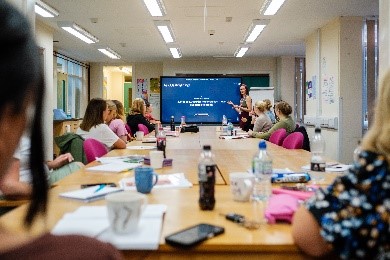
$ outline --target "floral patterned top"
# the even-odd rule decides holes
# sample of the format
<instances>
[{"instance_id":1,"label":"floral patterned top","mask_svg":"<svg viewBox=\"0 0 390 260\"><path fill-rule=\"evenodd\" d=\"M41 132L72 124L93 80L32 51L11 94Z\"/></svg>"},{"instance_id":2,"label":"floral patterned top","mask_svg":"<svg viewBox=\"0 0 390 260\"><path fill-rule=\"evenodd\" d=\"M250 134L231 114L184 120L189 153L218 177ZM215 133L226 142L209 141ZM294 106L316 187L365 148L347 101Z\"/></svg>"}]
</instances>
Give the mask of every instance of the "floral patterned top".
<instances>
[{"instance_id":1,"label":"floral patterned top","mask_svg":"<svg viewBox=\"0 0 390 260\"><path fill-rule=\"evenodd\" d=\"M331 243L335 252L343 259L358 258L375 259L373 258L386 259L390 256L390 176L389 165L384 156L372 152L362 151L359 156L358 160L347 175L338 178L325 190L319 189L313 197L307 201L306 206L309 211L313 214L321 227L320 235L328 242Z\"/></svg>"}]
</instances>

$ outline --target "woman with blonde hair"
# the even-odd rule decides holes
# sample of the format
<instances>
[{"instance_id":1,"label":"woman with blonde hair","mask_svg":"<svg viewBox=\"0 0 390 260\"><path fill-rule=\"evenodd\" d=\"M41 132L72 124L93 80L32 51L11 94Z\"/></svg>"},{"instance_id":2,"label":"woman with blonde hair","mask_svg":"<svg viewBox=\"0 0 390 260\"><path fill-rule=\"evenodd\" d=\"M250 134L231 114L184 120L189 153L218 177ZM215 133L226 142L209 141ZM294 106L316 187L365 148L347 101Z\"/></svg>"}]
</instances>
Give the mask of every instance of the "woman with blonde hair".
<instances>
[{"instance_id":1,"label":"woman with blonde hair","mask_svg":"<svg viewBox=\"0 0 390 260\"><path fill-rule=\"evenodd\" d=\"M390 255L390 144L390 71L388 71L383 79L377 99L373 124L364 137L361 144L361 152L347 174L336 178L332 185L325 189L319 189L312 198L307 201L305 205L300 207L294 216L292 233L296 244L307 254L318 257L332 253L343 259L388 259Z\"/></svg>"},{"instance_id":2,"label":"woman with blonde hair","mask_svg":"<svg viewBox=\"0 0 390 260\"><path fill-rule=\"evenodd\" d=\"M139 131L138 124L142 124L146 126L150 132L154 131L154 125L149 123L147 119L145 118L146 106L145 101L141 98L135 98L132 104L131 110L128 116L127 117L127 123L130 128L132 133L137 133L135 132Z\"/></svg>"},{"instance_id":3,"label":"woman with blonde hair","mask_svg":"<svg viewBox=\"0 0 390 260\"><path fill-rule=\"evenodd\" d=\"M254 124L253 131L254 132L265 132L269 130L272 126L272 123L270 119L265 113L266 109L266 105L265 103L261 101L257 101L255 104L254 108L254 112L256 115L257 116ZM251 133L251 131L248 132Z\"/></svg>"},{"instance_id":4,"label":"woman with blonde hair","mask_svg":"<svg viewBox=\"0 0 390 260\"><path fill-rule=\"evenodd\" d=\"M106 101L100 98L95 98L90 100L88 104L82 121L79 127L76 132L80 136L85 139L90 138L96 139L105 145L109 150L114 149L122 149L126 148L126 142L118 137L105 123L107 119L109 112L108 106Z\"/></svg>"},{"instance_id":5,"label":"woman with blonde hair","mask_svg":"<svg viewBox=\"0 0 390 260\"><path fill-rule=\"evenodd\" d=\"M295 130L296 126L294 121L290 115L292 112L292 108L287 102L283 101L276 103L275 110L275 112L279 119L279 121L271 127L268 131L262 132L254 132L250 131L249 134L250 136L263 139L268 140L272 133L277 130L281 128L282 128L286 129L287 133L291 133Z\"/></svg>"},{"instance_id":6,"label":"woman with blonde hair","mask_svg":"<svg viewBox=\"0 0 390 260\"><path fill-rule=\"evenodd\" d=\"M272 105L270 99L264 99L263 102L265 103L265 107L266 109L265 113L270 119L273 124L277 123L276 122L276 120L274 112L271 111Z\"/></svg>"},{"instance_id":7,"label":"woman with blonde hair","mask_svg":"<svg viewBox=\"0 0 390 260\"><path fill-rule=\"evenodd\" d=\"M106 123L113 132L121 139L126 142L127 142L128 137L128 133L126 129L124 121L118 116L117 109L117 105L111 100L107 100L107 103L109 112L107 116Z\"/></svg>"}]
</instances>

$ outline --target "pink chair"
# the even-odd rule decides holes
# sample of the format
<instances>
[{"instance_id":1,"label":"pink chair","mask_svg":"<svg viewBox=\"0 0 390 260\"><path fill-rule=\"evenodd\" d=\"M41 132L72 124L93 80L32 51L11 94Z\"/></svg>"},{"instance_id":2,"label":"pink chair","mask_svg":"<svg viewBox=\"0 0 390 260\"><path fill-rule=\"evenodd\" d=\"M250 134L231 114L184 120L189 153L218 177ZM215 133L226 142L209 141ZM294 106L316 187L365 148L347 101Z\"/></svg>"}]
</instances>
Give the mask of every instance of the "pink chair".
<instances>
[{"instance_id":1,"label":"pink chair","mask_svg":"<svg viewBox=\"0 0 390 260\"><path fill-rule=\"evenodd\" d=\"M270 142L276 144L280 146L282 146L283 142L287 135L287 133L285 129L284 128L280 128L272 133L269 139Z\"/></svg>"},{"instance_id":2,"label":"pink chair","mask_svg":"<svg viewBox=\"0 0 390 260\"><path fill-rule=\"evenodd\" d=\"M92 162L92 161L96 160L97 157L100 157L108 153L106 146L97 140L96 139L88 138L90 139L86 139L83 144L83 148L86 156L87 162L88 163Z\"/></svg>"},{"instance_id":3,"label":"pink chair","mask_svg":"<svg viewBox=\"0 0 390 260\"><path fill-rule=\"evenodd\" d=\"M138 129L139 131L143 131L144 132L144 136L145 135L149 134L149 131L147 127L143 124L138 124Z\"/></svg>"},{"instance_id":4,"label":"pink chair","mask_svg":"<svg viewBox=\"0 0 390 260\"><path fill-rule=\"evenodd\" d=\"M303 145L304 137L302 133L300 132L294 132L290 134L284 139L282 146L287 149L302 149Z\"/></svg>"},{"instance_id":5,"label":"pink chair","mask_svg":"<svg viewBox=\"0 0 390 260\"><path fill-rule=\"evenodd\" d=\"M128 124L125 124L125 127L128 133L128 135L132 137L133 136L131 130L131 129Z\"/></svg>"}]
</instances>

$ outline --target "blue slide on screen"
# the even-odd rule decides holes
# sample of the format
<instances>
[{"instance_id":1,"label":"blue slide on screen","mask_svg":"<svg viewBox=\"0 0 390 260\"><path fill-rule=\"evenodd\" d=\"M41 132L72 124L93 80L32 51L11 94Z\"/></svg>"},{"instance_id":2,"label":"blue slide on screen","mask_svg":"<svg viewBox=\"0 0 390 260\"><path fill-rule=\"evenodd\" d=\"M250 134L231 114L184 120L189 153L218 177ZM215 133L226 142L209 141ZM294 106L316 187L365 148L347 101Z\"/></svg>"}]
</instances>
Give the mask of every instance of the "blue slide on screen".
<instances>
[{"instance_id":1,"label":"blue slide on screen","mask_svg":"<svg viewBox=\"0 0 390 260\"><path fill-rule=\"evenodd\" d=\"M168 123L172 115L175 117L175 122L180 123L181 116L185 116L186 123L207 124L220 124L224 115L234 123L238 123L238 113L226 102L231 101L235 104L239 104L240 97L239 86L241 83L241 77L170 77L164 76L160 78L161 86L161 122Z\"/></svg>"}]
</instances>

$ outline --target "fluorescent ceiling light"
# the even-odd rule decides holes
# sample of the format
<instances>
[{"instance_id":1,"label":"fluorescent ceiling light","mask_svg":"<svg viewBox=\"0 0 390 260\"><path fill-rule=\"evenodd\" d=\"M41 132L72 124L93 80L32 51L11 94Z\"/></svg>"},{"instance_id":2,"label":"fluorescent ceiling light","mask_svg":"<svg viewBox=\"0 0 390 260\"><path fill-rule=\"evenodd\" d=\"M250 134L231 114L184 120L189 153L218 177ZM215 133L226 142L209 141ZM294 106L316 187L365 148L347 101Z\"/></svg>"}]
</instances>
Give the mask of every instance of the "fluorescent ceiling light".
<instances>
[{"instance_id":1,"label":"fluorescent ceiling light","mask_svg":"<svg viewBox=\"0 0 390 260\"><path fill-rule=\"evenodd\" d=\"M121 57L120 55L111 49L107 47L108 48L99 48L98 50L104 54L112 59L120 59Z\"/></svg>"},{"instance_id":2,"label":"fluorescent ceiling light","mask_svg":"<svg viewBox=\"0 0 390 260\"><path fill-rule=\"evenodd\" d=\"M39 0L37 0L35 4L35 13L40 15L40 16L49 18L56 17L59 15L59 12L55 9L43 2Z\"/></svg>"},{"instance_id":3,"label":"fluorescent ceiling light","mask_svg":"<svg viewBox=\"0 0 390 260\"><path fill-rule=\"evenodd\" d=\"M147 8L151 15L151 16L158 17L165 16L166 14L165 7L162 1L163 0L144 0L144 2Z\"/></svg>"},{"instance_id":4,"label":"fluorescent ceiling light","mask_svg":"<svg viewBox=\"0 0 390 260\"><path fill-rule=\"evenodd\" d=\"M250 43L254 42L266 26L269 22L269 20L253 20L253 21L250 27L249 27L244 39L244 41Z\"/></svg>"},{"instance_id":5,"label":"fluorescent ceiling light","mask_svg":"<svg viewBox=\"0 0 390 260\"><path fill-rule=\"evenodd\" d=\"M175 40L173 32L170 21L168 20L164 21L154 21L159 31L163 38L166 43L170 43L175 42Z\"/></svg>"},{"instance_id":6,"label":"fluorescent ceiling light","mask_svg":"<svg viewBox=\"0 0 390 260\"><path fill-rule=\"evenodd\" d=\"M94 36L76 24L74 23L63 22L59 22L58 24L61 28L70 33L81 40L89 44L99 42L99 40Z\"/></svg>"},{"instance_id":7,"label":"fluorescent ceiling light","mask_svg":"<svg viewBox=\"0 0 390 260\"><path fill-rule=\"evenodd\" d=\"M170 47L169 49L174 59L175 58L181 58L182 56L181 52L179 47Z\"/></svg>"},{"instance_id":8,"label":"fluorescent ceiling light","mask_svg":"<svg viewBox=\"0 0 390 260\"><path fill-rule=\"evenodd\" d=\"M240 46L236 51L234 55L236 57L243 57L249 48L248 46Z\"/></svg>"},{"instance_id":9,"label":"fluorescent ceiling light","mask_svg":"<svg viewBox=\"0 0 390 260\"><path fill-rule=\"evenodd\" d=\"M286 1L284 0L266 0L260 10L260 13L262 13L265 15L275 15L280 8L283 4Z\"/></svg>"},{"instance_id":10,"label":"fluorescent ceiling light","mask_svg":"<svg viewBox=\"0 0 390 260\"><path fill-rule=\"evenodd\" d=\"M121 71L127 74L130 74L130 69L125 67L119 67L120 71Z\"/></svg>"}]
</instances>

